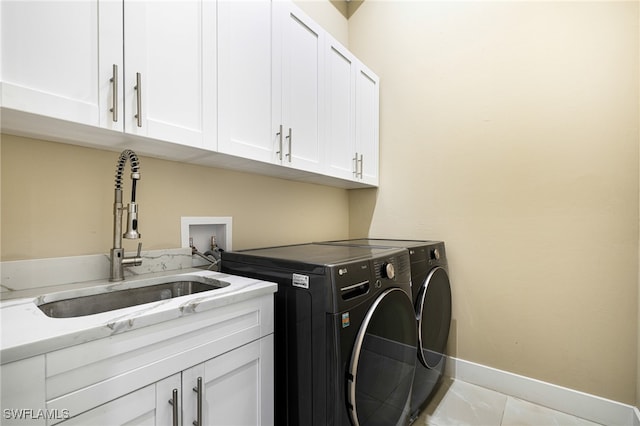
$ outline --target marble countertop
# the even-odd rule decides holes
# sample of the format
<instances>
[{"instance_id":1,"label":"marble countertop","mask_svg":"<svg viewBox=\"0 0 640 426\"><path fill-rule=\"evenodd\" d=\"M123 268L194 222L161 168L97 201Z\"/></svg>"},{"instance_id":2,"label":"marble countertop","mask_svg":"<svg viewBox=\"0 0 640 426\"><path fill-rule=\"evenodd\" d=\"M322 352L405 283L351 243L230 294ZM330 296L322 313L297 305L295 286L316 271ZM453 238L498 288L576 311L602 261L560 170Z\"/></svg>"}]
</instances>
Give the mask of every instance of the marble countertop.
<instances>
[{"instance_id":1,"label":"marble countertop","mask_svg":"<svg viewBox=\"0 0 640 426\"><path fill-rule=\"evenodd\" d=\"M136 329L261 296L274 293L278 287L274 283L198 269L145 274L117 283L101 280L14 292L9 299L0 301L0 362L3 364ZM140 286L143 281L169 276L180 276L184 278L191 275L197 275L228 283L228 286L212 291L183 296L75 318L49 318L37 306L51 301L130 288Z\"/></svg>"}]
</instances>

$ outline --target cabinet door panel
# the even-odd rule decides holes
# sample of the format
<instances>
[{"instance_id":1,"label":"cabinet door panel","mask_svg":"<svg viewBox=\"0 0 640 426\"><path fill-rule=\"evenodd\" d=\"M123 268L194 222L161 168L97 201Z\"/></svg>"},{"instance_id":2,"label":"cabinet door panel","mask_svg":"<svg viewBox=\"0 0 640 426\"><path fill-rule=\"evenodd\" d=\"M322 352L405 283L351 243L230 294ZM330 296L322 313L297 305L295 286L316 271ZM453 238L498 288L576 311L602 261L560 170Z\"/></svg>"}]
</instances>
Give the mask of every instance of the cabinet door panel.
<instances>
[{"instance_id":1,"label":"cabinet door panel","mask_svg":"<svg viewBox=\"0 0 640 426\"><path fill-rule=\"evenodd\" d=\"M123 34L123 9L121 1L99 0L99 82L100 104L100 126L121 132L124 130L124 114L123 87L124 69L123 44L122 40Z\"/></svg>"},{"instance_id":2,"label":"cabinet door panel","mask_svg":"<svg viewBox=\"0 0 640 426\"><path fill-rule=\"evenodd\" d=\"M155 393L156 397L155 408L155 426L173 426L173 412L174 408L173 403L169 402L173 399L173 389L177 390L176 400L177 400L178 423L180 424L180 420L182 416L182 391L181 374L179 373L163 379L155 384Z\"/></svg>"},{"instance_id":3,"label":"cabinet door panel","mask_svg":"<svg viewBox=\"0 0 640 426\"><path fill-rule=\"evenodd\" d=\"M224 355L205 363L206 389L206 404L208 408L208 424L224 426L240 425L264 425L273 423L272 408L273 402L270 397L273 393L272 364L273 336L268 336L258 341L253 342Z\"/></svg>"},{"instance_id":4,"label":"cabinet door panel","mask_svg":"<svg viewBox=\"0 0 640 426\"><path fill-rule=\"evenodd\" d=\"M172 406L169 401L172 397L172 389L178 389L178 410L180 410L180 389L181 385L180 374L175 374L154 384L145 387L74 417L64 422L64 426L106 425L149 426L171 426L173 417Z\"/></svg>"},{"instance_id":5,"label":"cabinet door panel","mask_svg":"<svg viewBox=\"0 0 640 426\"><path fill-rule=\"evenodd\" d=\"M196 419L197 405L197 394L191 390L196 386L198 377L202 377L203 397L202 415L204 424L214 426L273 425L273 335L269 335L247 344L187 370L183 371L184 407L183 424L190 424Z\"/></svg>"},{"instance_id":6,"label":"cabinet door panel","mask_svg":"<svg viewBox=\"0 0 640 426\"><path fill-rule=\"evenodd\" d=\"M146 387L72 418L64 422L64 426L76 426L108 424L115 426L118 425L144 425L155 426L155 393L154 384Z\"/></svg>"},{"instance_id":7,"label":"cabinet door panel","mask_svg":"<svg viewBox=\"0 0 640 426\"><path fill-rule=\"evenodd\" d=\"M45 1L3 1L1 21L2 41L2 106L23 111L95 126L99 125L99 94L98 69L99 51L98 28L98 1L57 2Z\"/></svg>"},{"instance_id":8,"label":"cabinet door panel","mask_svg":"<svg viewBox=\"0 0 640 426\"><path fill-rule=\"evenodd\" d=\"M327 108L326 113L326 135L325 142L327 170L328 174L346 179L353 179L355 175L355 129L354 125L355 119L355 77L356 66L352 55L335 41L330 41L327 46L326 81Z\"/></svg>"},{"instance_id":9,"label":"cabinet door panel","mask_svg":"<svg viewBox=\"0 0 640 426\"><path fill-rule=\"evenodd\" d=\"M45 395L44 378L46 369L44 355L34 357L4 364L0 366L0 405L3 409L2 426L42 426L46 423L44 418L31 418L18 414L12 410L37 409L45 408Z\"/></svg>"},{"instance_id":10,"label":"cabinet door panel","mask_svg":"<svg viewBox=\"0 0 640 426\"><path fill-rule=\"evenodd\" d=\"M282 39L282 120L285 134L284 150L285 156L283 163L309 171L318 171L322 161L320 149L322 140L322 116L324 105L323 82L321 77L324 64L323 38L324 32L321 28L288 2L278 4L285 10L281 17Z\"/></svg>"},{"instance_id":11,"label":"cabinet door panel","mask_svg":"<svg viewBox=\"0 0 640 426\"><path fill-rule=\"evenodd\" d=\"M268 162L272 160L273 146L275 135L271 132L272 88L272 50L271 35L272 29L271 2L267 0L237 2L239 1L219 1L217 14L218 24L218 151L256 160Z\"/></svg>"},{"instance_id":12,"label":"cabinet door panel","mask_svg":"<svg viewBox=\"0 0 640 426\"><path fill-rule=\"evenodd\" d=\"M215 88L215 3L195 0L144 2L126 0L124 12L125 18L125 109L126 113L125 130L131 133L198 147L207 145L215 147ZM141 123L137 121L138 108L136 84L138 72L141 77Z\"/></svg>"},{"instance_id":13,"label":"cabinet door panel","mask_svg":"<svg viewBox=\"0 0 640 426\"><path fill-rule=\"evenodd\" d=\"M378 185L379 155L379 94L378 77L363 66L361 64L357 73L356 90L356 151L362 156L361 173L361 177L364 182L375 185Z\"/></svg>"}]
</instances>

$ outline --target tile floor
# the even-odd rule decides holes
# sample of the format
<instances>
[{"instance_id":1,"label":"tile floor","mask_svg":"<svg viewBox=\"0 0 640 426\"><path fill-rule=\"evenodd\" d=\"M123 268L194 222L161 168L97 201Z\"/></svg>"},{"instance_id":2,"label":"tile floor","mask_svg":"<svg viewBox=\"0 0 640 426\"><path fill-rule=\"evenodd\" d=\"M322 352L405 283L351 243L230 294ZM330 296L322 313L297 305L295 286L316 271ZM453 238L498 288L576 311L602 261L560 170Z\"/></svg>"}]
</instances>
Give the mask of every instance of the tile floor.
<instances>
[{"instance_id":1,"label":"tile floor","mask_svg":"<svg viewBox=\"0 0 640 426\"><path fill-rule=\"evenodd\" d=\"M430 403L411 426L517 426L597 426L597 424L583 419L502 394L485 388L457 380L446 378Z\"/></svg>"}]
</instances>

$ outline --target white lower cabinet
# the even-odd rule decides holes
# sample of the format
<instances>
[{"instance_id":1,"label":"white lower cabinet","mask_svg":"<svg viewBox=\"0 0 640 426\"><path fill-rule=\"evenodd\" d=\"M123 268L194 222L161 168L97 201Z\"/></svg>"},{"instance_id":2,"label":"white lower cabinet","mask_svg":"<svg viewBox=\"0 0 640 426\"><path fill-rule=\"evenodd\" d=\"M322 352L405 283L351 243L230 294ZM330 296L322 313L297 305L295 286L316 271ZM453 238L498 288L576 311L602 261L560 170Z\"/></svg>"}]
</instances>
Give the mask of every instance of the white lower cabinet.
<instances>
[{"instance_id":1,"label":"white lower cabinet","mask_svg":"<svg viewBox=\"0 0 640 426\"><path fill-rule=\"evenodd\" d=\"M172 393L172 389L180 389L180 374L176 374L156 383L145 387L65 421L61 424L66 426L107 425L131 425L168 426L172 425L172 408L168 401ZM166 399L165 395L170 395Z\"/></svg>"},{"instance_id":2,"label":"white lower cabinet","mask_svg":"<svg viewBox=\"0 0 640 426\"><path fill-rule=\"evenodd\" d=\"M45 420L38 410L43 410L45 406L45 355L40 355L0 365L0 406L2 410L2 416L0 422L3 426L22 425L20 426L46 425ZM64 417L65 413L60 411L59 417Z\"/></svg>"},{"instance_id":3,"label":"white lower cabinet","mask_svg":"<svg viewBox=\"0 0 640 426\"><path fill-rule=\"evenodd\" d=\"M67 420L60 424L65 426L106 425L153 425L160 426L197 425L220 426L243 425L273 425L273 336L270 335L178 373Z\"/></svg>"},{"instance_id":4,"label":"white lower cabinet","mask_svg":"<svg viewBox=\"0 0 640 426\"><path fill-rule=\"evenodd\" d=\"M271 335L184 371L182 375L183 397L183 424L188 425L194 424L214 426L248 425L266 425L273 424L273 345L273 336ZM201 415L200 422L197 414Z\"/></svg>"},{"instance_id":5,"label":"white lower cabinet","mask_svg":"<svg viewBox=\"0 0 640 426\"><path fill-rule=\"evenodd\" d=\"M135 329L0 365L2 425L59 425L63 426L86 425L154 425L159 426L274 425L273 294L268 294L250 299Z\"/></svg>"}]
</instances>

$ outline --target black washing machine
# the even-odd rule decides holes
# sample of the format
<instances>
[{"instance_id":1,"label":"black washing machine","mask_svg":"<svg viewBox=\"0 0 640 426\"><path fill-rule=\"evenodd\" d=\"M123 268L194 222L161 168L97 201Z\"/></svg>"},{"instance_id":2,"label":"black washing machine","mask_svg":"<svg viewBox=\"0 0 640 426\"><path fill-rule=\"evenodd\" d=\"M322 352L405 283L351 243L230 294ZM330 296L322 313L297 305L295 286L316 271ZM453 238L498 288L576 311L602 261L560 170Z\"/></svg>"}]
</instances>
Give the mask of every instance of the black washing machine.
<instances>
[{"instance_id":1,"label":"black washing machine","mask_svg":"<svg viewBox=\"0 0 640 426\"><path fill-rule=\"evenodd\" d=\"M356 426L378 426L406 425L410 417L410 394L416 367L417 328L413 306L410 296L410 262L407 250L370 247L337 246L317 244L302 244L222 253L222 272L275 282L279 285L275 297L275 424L297 426L317 425Z\"/></svg>"},{"instance_id":2,"label":"black washing machine","mask_svg":"<svg viewBox=\"0 0 640 426\"><path fill-rule=\"evenodd\" d=\"M451 323L451 291L444 242L440 241L401 240L387 239L355 239L353 240L331 241L322 244L354 245L368 247L397 248L406 248L409 252L411 264L412 293L418 328L418 364L414 380L411 401L411 415L414 420L431 398L440 382L443 375L446 361L445 351Z\"/></svg>"}]
</instances>

